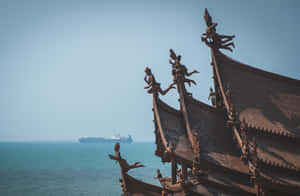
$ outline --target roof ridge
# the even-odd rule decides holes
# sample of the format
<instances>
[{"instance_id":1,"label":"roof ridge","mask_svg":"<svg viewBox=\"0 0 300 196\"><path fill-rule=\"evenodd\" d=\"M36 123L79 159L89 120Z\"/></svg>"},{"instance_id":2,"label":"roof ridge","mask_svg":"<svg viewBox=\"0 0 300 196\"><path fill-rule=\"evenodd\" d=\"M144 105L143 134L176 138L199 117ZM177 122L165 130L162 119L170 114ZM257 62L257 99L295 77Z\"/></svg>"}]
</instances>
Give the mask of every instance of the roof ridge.
<instances>
[{"instance_id":1,"label":"roof ridge","mask_svg":"<svg viewBox=\"0 0 300 196\"><path fill-rule=\"evenodd\" d=\"M286 76L275 73L273 73L269 71L265 70L249 65L246 64L236 60L224 54L220 51L218 50L214 50L214 54L217 55L222 55L226 60L234 62L236 64L243 65L239 67L242 67L248 70L248 71L257 72L265 77L266 77L273 80L281 80L288 83L292 83L294 85L300 85L300 80Z\"/></svg>"}]
</instances>

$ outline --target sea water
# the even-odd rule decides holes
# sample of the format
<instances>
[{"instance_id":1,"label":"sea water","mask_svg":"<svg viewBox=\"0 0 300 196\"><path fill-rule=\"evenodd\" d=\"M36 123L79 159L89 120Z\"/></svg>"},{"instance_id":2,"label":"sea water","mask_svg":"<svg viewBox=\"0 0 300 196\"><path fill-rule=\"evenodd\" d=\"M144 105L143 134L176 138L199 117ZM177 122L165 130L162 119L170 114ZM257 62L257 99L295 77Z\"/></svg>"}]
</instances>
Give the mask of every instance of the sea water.
<instances>
[{"instance_id":1,"label":"sea water","mask_svg":"<svg viewBox=\"0 0 300 196\"><path fill-rule=\"evenodd\" d=\"M122 193L119 180L120 176L120 169L118 164L114 161L109 159L108 154L114 154L114 144L84 144L73 142L23 142L25 143L2 142L0 145L0 196L118 196ZM129 171L129 174L148 183L159 185L158 180L153 178L156 176L156 169L159 168L163 175L170 175L170 164L162 164L160 158L155 156L154 153L156 147L154 143L135 143L131 144L121 144L121 153L122 157L127 159L130 164L139 161L146 166Z\"/></svg>"}]
</instances>

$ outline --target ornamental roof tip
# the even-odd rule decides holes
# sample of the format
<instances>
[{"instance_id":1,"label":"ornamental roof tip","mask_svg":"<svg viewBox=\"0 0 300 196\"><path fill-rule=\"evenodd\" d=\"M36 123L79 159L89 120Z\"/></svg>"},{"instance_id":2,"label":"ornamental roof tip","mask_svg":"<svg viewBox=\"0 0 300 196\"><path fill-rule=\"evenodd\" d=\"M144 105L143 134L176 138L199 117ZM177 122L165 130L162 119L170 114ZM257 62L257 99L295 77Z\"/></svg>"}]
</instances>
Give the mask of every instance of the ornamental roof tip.
<instances>
[{"instance_id":1,"label":"ornamental roof tip","mask_svg":"<svg viewBox=\"0 0 300 196\"><path fill-rule=\"evenodd\" d=\"M144 167L144 165L141 165L140 162L136 162L133 164L129 165L126 159L122 158L120 151L120 144L121 143L117 142L114 147L115 155L113 155L109 154L109 158L116 161L117 162L118 162L123 172L126 173L130 170L135 168Z\"/></svg>"},{"instance_id":2,"label":"ornamental roof tip","mask_svg":"<svg viewBox=\"0 0 300 196\"><path fill-rule=\"evenodd\" d=\"M144 80L147 84L148 85L144 87L144 89L148 89L147 92L156 96L157 96L159 92L162 96L163 95L167 94L169 90L174 89L175 89L174 85L176 84L172 83L167 89L163 90L161 89L160 85L161 84L157 82L150 68L146 67L145 70L145 75Z\"/></svg>"},{"instance_id":3,"label":"ornamental roof tip","mask_svg":"<svg viewBox=\"0 0 300 196\"><path fill-rule=\"evenodd\" d=\"M218 24L213 22L211 17L207 9L208 8L205 8L205 12L204 19L206 23L207 28L205 33L202 34L201 40L208 46L214 49L223 49L228 50L232 52L232 48L235 48L235 46L232 40L235 36L236 35L230 35L232 36L218 34L216 31L216 28Z\"/></svg>"},{"instance_id":4,"label":"ornamental roof tip","mask_svg":"<svg viewBox=\"0 0 300 196\"><path fill-rule=\"evenodd\" d=\"M196 85L196 82L193 80L187 78L194 74L199 73L197 70L193 70L192 72L188 72L188 70L186 66L181 63L181 56L176 54L171 48L170 51L170 58L169 62L172 66L173 84L177 84L188 83L189 87L192 84Z\"/></svg>"}]
</instances>

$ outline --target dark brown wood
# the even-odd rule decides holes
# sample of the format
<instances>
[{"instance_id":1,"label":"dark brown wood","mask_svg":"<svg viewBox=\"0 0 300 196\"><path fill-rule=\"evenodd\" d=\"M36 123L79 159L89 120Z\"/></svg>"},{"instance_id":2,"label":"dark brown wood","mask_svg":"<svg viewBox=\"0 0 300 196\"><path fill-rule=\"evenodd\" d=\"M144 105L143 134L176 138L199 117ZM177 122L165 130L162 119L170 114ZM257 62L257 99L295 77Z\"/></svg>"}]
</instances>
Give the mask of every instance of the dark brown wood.
<instances>
[{"instance_id":1,"label":"dark brown wood","mask_svg":"<svg viewBox=\"0 0 300 196\"><path fill-rule=\"evenodd\" d=\"M131 165L121 157L118 144L115 148L115 155L110 155L110 158L119 162L121 168L123 195L142 196L174 195L178 196L195 195L233 195L266 196L289 195L293 196L300 195L300 81L264 71L235 61L221 53L219 49L233 50L234 46L232 40L234 36L219 35L216 31L217 23L213 22L206 8L204 17L208 29L203 34L202 41L211 48L212 63L214 84L214 91L211 87L209 96L212 100L212 107L193 98L192 93L188 92L185 86L197 83L189 77L199 71L189 72L186 66L181 63L181 56L170 50L170 63L172 67L173 82L166 90L162 90L159 83L155 79L150 69L146 68L146 75L144 79L147 84L148 93L153 93L153 104L154 122L157 148L155 154L161 157L163 162L171 162L171 178L165 177L158 171L157 178L162 186L161 188L137 180L126 174L130 169L142 167L138 162ZM159 98L159 94L165 94L176 85L179 94L180 110L176 110L165 103ZM177 164L181 164L181 169L177 169Z\"/></svg>"},{"instance_id":2,"label":"dark brown wood","mask_svg":"<svg viewBox=\"0 0 300 196\"><path fill-rule=\"evenodd\" d=\"M182 166L182 172L183 180L186 181L187 179L187 167L184 163Z\"/></svg>"},{"instance_id":3,"label":"dark brown wood","mask_svg":"<svg viewBox=\"0 0 300 196\"><path fill-rule=\"evenodd\" d=\"M177 166L175 160L172 160L171 165L171 172L172 180L172 184L176 184L177 178Z\"/></svg>"}]
</instances>

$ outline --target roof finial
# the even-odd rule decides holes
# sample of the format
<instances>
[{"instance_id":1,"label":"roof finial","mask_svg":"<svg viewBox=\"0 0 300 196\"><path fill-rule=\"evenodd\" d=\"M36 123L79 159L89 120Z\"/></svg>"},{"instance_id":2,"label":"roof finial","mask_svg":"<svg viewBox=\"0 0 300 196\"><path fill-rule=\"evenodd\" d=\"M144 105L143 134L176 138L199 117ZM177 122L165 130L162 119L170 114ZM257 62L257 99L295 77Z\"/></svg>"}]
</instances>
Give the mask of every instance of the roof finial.
<instances>
[{"instance_id":1,"label":"roof finial","mask_svg":"<svg viewBox=\"0 0 300 196\"><path fill-rule=\"evenodd\" d=\"M145 74L144 80L148 85L143 88L146 89L150 89L147 92L151 94L157 95L159 93L163 95L165 95L169 90L173 88L175 89L174 84L171 84L166 90L162 90L160 86L160 83L156 82L154 75L152 73L150 68L146 67L145 70L146 76Z\"/></svg>"},{"instance_id":2,"label":"roof finial","mask_svg":"<svg viewBox=\"0 0 300 196\"><path fill-rule=\"evenodd\" d=\"M185 78L188 77L196 73L200 73L196 70L195 70L189 73L188 70L185 65L181 64L181 57L179 54L178 57L172 49L170 49L170 57L171 59L169 61L172 66L172 70L173 80L174 81L172 85L174 84L183 83L187 82L190 87L191 85L191 83L195 85L196 85L196 82L193 80Z\"/></svg>"},{"instance_id":3,"label":"roof finial","mask_svg":"<svg viewBox=\"0 0 300 196\"><path fill-rule=\"evenodd\" d=\"M225 35L221 35L217 33L216 34L216 29L217 23L213 23L212 20L212 18L209 13L207 9L205 9L205 13L204 17L207 27L206 31L201 38L202 41L206 43L206 45L207 45L212 48L230 50L232 53L232 49L231 47L235 48L235 46L232 40L235 36L234 35L230 36Z\"/></svg>"},{"instance_id":4,"label":"roof finial","mask_svg":"<svg viewBox=\"0 0 300 196\"><path fill-rule=\"evenodd\" d=\"M127 161L121 157L120 150L120 143L116 143L114 148L115 154L116 155L113 155L109 154L110 159L114 160L118 162L122 170L122 172L126 173L130 170L135 168L144 167L144 165L141 165L140 162L135 162L134 164L130 165L129 165Z\"/></svg>"}]
</instances>

